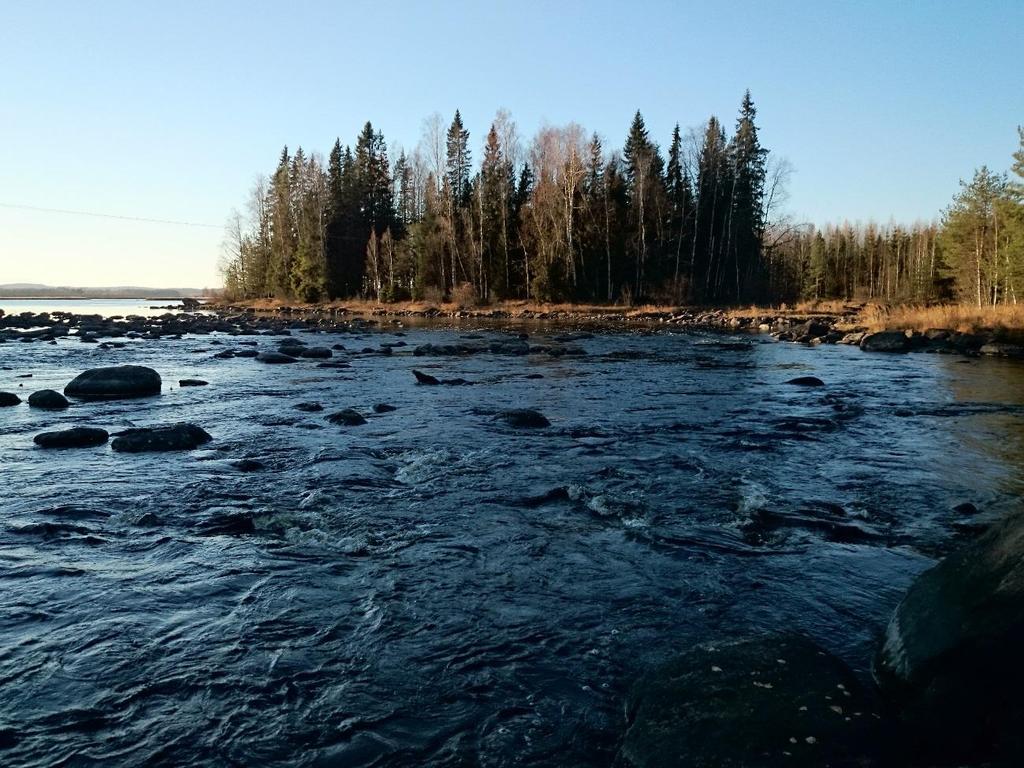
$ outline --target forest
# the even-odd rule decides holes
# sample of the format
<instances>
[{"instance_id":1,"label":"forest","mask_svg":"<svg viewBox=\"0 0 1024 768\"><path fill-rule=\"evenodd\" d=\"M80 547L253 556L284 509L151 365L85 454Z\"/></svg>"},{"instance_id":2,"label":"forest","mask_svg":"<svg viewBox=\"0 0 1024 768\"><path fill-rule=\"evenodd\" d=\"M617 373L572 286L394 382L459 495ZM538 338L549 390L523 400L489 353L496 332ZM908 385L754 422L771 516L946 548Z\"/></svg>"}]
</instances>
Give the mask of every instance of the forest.
<instances>
[{"instance_id":1,"label":"forest","mask_svg":"<svg viewBox=\"0 0 1024 768\"><path fill-rule=\"evenodd\" d=\"M473 163L474 147L458 110L448 125L437 113L425 120L419 145L392 158L383 134L368 121L352 146L336 141L325 163L320 154L283 148L272 175L257 177L244 212L235 212L229 221L222 264L226 296L233 299L274 298L312 303L358 297L383 302L411 300L481 304L510 299L552 302L734 305L820 299L850 299L924 303L957 299L980 306L1015 303L1024 283L1024 130L1018 128L1020 144L1009 175L980 168L936 221L909 224L843 223L818 226L796 221L784 211L789 164L774 158L760 142L754 103L746 92L731 132L713 115L701 129L683 132L677 123L664 154L637 111L620 150L606 148L601 138L576 124L541 127L525 145L509 112L499 109Z\"/></svg>"}]
</instances>

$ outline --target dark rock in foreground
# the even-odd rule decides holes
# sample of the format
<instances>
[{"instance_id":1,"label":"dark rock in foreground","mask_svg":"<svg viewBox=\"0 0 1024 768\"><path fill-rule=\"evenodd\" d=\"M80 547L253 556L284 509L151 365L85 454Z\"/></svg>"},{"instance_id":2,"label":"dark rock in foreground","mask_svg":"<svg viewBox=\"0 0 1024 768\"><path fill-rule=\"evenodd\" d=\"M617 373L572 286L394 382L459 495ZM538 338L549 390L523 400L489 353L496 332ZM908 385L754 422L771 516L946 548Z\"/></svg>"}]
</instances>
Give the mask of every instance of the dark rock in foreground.
<instances>
[{"instance_id":1,"label":"dark rock in foreground","mask_svg":"<svg viewBox=\"0 0 1024 768\"><path fill-rule=\"evenodd\" d=\"M351 408L349 408L327 416L327 420L334 424L346 426L356 426L366 424L366 420L359 412Z\"/></svg>"},{"instance_id":2,"label":"dark rock in foreground","mask_svg":"<svg viewBox=\"0 0 1024 768\"><path fill-rule=\"evenodd\" d=\"M824 382L820 378L813 376L800 376L787 381L786 383L790 385L813 387L819 387L824 386Z\"/></svg>"},{"instance_id":3,"label":"dark rock in foreground","mask_svg":"<svg viewBox=\"0 0 1024 768\"><path fill-rule=\"evenodd\" d=\"M865 768L879 764L876 706L846 665L808 640L795 636L780 636L695 647L644 677L634 686L626 705L628 728L618 756L618 764L632 768L755 768L793 767L798 768Z\"/></svg>"},{"instance_id":4,"label":"dark rock in foreground","mask_svg":"<svg viewBox=\"0 0 1024 768\"><path fill-rule=\"evenodd\" d=\"M196 379L183 379L179 381L179 387L190 387L207 386L208 382L204 380Z\"/></svg>"},{"instance_id":5,"label":"dark rock in foreground","mask_svg":"<svg viewBox=\"0 0 1024 768\"><path fill-rule=\"evenodd\" d=\"M6 392L0 392L0 407L8 407L17 405L21 403L21 399L17 394Z\"/></svg>"},{"instance_id":6,"label":"dark rock in foreground","mask_svg":"<svg viewBox=\"0 0 1024 768\"><path fill-rule=\"evenodd\" d=\"M204 429L186 422L166 426L130 429L116 434L111 446L114 451L134 453L191 450L211 440L211 436Z\"/></svg>"},{"instance_id":7,"label":"dark rock in foreground","mask_svg":"<svg viewBox=\"0 0 1024 768\"><path fill-rule=\"evenodd\" d=\"M531 409L511 409L500 414L499 418L510 426L521 428L541 428L550 426L549 420L539 412Z\"/></svg>"},{"instance_id":8,"label":"dark rock in foreground","mask_svg":"<svg viewBox=\"0 0 1024 768\"><path fill-rule=\"evenodd\" d=\"M65 430L41 433L35 436L34 443L43 448L65 448L98 446L106 443L108 439L108 433L103 429L87 427L76 427Z\"/></svg>"},{"instance_id":9,"label":"dark rock in foreground","mask_svg":"<svg viewBox=\"0 0 1024 768\"><path fill-rule=\"evenodd\" d=\"M284 364L297 362L297 358L287 354L276 352L268 351L259 353L254 357L258 361L267 364Z\"/></svg>"},{"instance_id":10,"label":"dark rock in foreground","mask_svg":"<svg viewBox=\"0 0 1024 768\"><path fill-rule=\"evenodd\" d=\"M908 336L902 331L883 331L866 335L861 339L860 344L861 349L865 351L884 352L904 352L908 350L910 346Z\"/></svg>"},{"instance_id":11,"label":"dark rock in foreground","mask_svg":"<svg viewBox=\"0 0 1024 768\"><path fill-rule=\"evenodd\" d=\"M113 399L142 397L160 394L162 383L161 376L154 370L145 366L125 365L92 369L84 372L71 381L64 389L64 395L81 399Z\"/></svg>"},{"instance_id":12,"label":"dark rock in foreground","mask_svg":"<svg viewBox=\"0 0 1024 768\"><path fill-rule=\"evenodd\" d=\"M908 754L926 759L929 765L963 765L993 761L1000 765L1024 765L1024 666L1021 662L1021 650L1024 646L1024 515L1014 515L992 527L975 542L917 578L892 618L874 669L883 691L892 701L906 737Z\"/></svg>"},{"instance_id":13,"label":"dark rock in foreground","mask_svg":"<svg viewBox=\"0 0 1024 768\"><path fill-rule=\"evenodd\" d=\"M68 400L62 395L54 390L46 389L34 392L29 396L28 403L30 407L55 410L68 408L70 404Z\"/></svg>"}]
</instances>

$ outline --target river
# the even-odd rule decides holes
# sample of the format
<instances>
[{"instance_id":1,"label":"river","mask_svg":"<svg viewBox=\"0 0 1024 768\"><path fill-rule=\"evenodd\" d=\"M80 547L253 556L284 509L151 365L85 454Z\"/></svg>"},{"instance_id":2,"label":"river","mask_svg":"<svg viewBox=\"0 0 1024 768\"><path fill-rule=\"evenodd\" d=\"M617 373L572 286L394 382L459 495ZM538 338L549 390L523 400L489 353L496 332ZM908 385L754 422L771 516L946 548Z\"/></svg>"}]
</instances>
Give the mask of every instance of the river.
<instances>
[{"instance_id":1,"label":"river","mask_svg":"<svg viewBox=\"0 0 1024 768\"><path fill-rule=\"evenodd\" d=\"M508 332L471 321L457 328L403 327L386 320L378 330L325 336L293 332L311 344L343 344L350 368L322 369L313 362L276 366L212 355L239 342L227 335L132 341L109 350L67 338L55 344L0 344L0 390L61 389L77 372L100 365L135 363L158 369L166 386L159 398L75 405L57 413L20 406L0 409L0 763L7 766L165 765L440 766L608 765L621 732L623 696L638 674L695 642L788 628L806 633L865 675L876 640L908 582L981 522L1014 509L1024 485L1024 366L1010 361L935 355L875 355L845 346L806 347L762 337L616 331L574 339L584 356L413 357L412 347ZM107 447L53 452L35 448L31 437L56 425L89 424L114 429L185 420L203 426L215 439L202 450L172 454L117 454ZM495 419L496 410L535 407L552 421L544 430L516 430ZM212 536L203 524L252 517L256 533ZM368 416L363 427L334 427L323 415L349 406ZM418 387L411 369L472 381L468 386ZM820 389L786 385L788 379L810 373L826 381ZM256 458L264 470L241 473L231 461ZM185 377L204 378L210 386L178 388ZM324 413L300 412L295 404L323 403ZM542 339L556 329L517 326ZM391 356L360 352L396 343ZM953 509L966 501L978 506L977 516ZM374 415L381 401L398 410Z\"/></svg>"}]
</instances>

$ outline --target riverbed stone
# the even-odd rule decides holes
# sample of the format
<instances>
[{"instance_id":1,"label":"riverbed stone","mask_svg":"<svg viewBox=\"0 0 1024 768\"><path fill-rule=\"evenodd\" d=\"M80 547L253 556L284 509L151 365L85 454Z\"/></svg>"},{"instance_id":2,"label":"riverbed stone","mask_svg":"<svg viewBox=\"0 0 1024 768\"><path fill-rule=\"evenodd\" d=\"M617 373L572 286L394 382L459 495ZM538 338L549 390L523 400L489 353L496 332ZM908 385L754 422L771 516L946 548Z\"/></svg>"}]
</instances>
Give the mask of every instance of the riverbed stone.
<instances>
[{"instance_id":1,"label":"riverbed stone","mask_svg":"<svg viewBox=\"0 0 1024 768\"><path fill-rule=\"evenodd\" d=\"M907 754L927 760L929 765L973 765L990 762L1000 765L1024 765L1024 664L1020 661L1024 641L1024 514L1015 514L994 525L973 542L921 575L912 585L890 621L874 669L881 688L892 703L904 735Z\"/></svg>"},{"instance_id":2,"label":"riverbed stone","mask_svg":"<svg viewBox=\"0 0 1024 768\"><path fill-rule=\"evenodd\" d=\"M27 400L30 407L53 410L65 409L69 407L70 403L65 397L58 392L50 389L44 389L32 393Z\"/></svg>"},{"instance_id":3,"label":"riverbed stone","mask_svg":"<svg viewBox=\"0 0 1024 768\"><path fill-rule=\"evenodd\" d=\"M1019 358L1024 358L1024 346L1001 342L990 342L981 346L979 350L980 354L985 355L1006 357Z\"/></svg>"},{"instance_id":4,"label":"riverbed stone","mask_svg":"<svg viewBox=\"0 0 1024 768\"><path fill-rule=\"evenodd\" d=\"M284 364L297 362L297 358L291 355L279 352L267 351L257 353L255 357L257 361L267 364Z\"/></svg>"},{"instance_id":5,"label":"riverbed stone","mask_svg":"<svg viewBox=\"0 0 1024 768\"><path fill-rule=\"evenodd\" d=\"M207 386L208 382L204 380L198 379L180 379L179 382L179 387L196 387Z\"/></svg>"},{"instance_id":6,"label":"riverbed stone","mask_svg":"<svg viewBox=\"0 0 1024 768\"><path fill-rule=\"evenodd\" d=\"M17 405L23 401L21 399L17 394L8 392L0 392L0 407L9 407Z\"/></svg>"},{"instance_id":7,"label":"riverbed stone","mask_svg":"<svg viewBox=\"0 0 1024 768\"><path fill-rule=\"evenodd\" d=\"M544 415L537 411L532 409L512 409L502 412L498 418L510 426L520 428L541 428L550 426L550 422Z\"/></svg>"},{"instance_id":8,"label":"riverbed stone","mask_svg":"<svg viewBox=\"0 0 1024 768\"><path fill-rule=\"evenodd\" d=\"M160 394L162 383L160 375L153 369L145 366L131 365L123 365L90 369L80 374L64 388L64 395L86 400L101 399L119 399L151 396Z\"/></svg>"},{"instance_id":9,"label":"riverbed stone","mask_svg":"<svg viewBox=\"0 0 1024 768\"><path fill-rule=\"evenodd\" d=\"M100 428L84 427L75 427L64 430L40 433L34 437L34 443L42 448L69 448L98 446L106 443L109 437L108 432Z\"/></svg>"},{"instance_id":10,"label":"riverbed stone","mask_svg":"<svg viewBox=\"0 0 1024 768\"><path fill-rule=\"evenodd\" d=\"M367 423L366 419L357 411L351 408L347 408L326 417L328 421L334 424L345 426L359 426Z\"/></svg>"},{"instance_id":11,"label":"riverbed stone","mask_svg":"<svg viewBox=\"0 0 1024 768\"><path fill-rule=\"evenodd\" d=\"M111 446L114 451L131 453L191 450L210 441L211 437L205 430L193 424L183 422L175 424L153 427L129 429L116 434Z\"/></svg>"},{"instance_id":12,"label":"riverbed stone","mask_svg":"<svg viewBox=\"0 0 1024 768\"><path fill-rule=\"evenodd\" d=\"M910 340L903 331L882 331L865 335L860 342L861 349L865 351L880 352L906 352L910 347Z\"/></svg>"},{"instance_id":13,"label":"riverbed stone","mask_svg":"<svg viewBox=\"0 0 1024 768\"><path fill-rule=\"evenodd\" d=\"M866 768L879 765L878 702L859 683L849 667L808 639L794 635L780 635L704 644L688 650L641 678L634 686L626 702L627 730L618 755L618 764L630 768L666 768L680 766L696 768L821 768L825 766Z\"/></svg>"},{"instance_id":14,"label":"riverbed stone","mask_svg":"<svg viewBox=\"0 0 1024 768\"><path fill-rule=\"evenodd\" d=\"M824 382L819 378L815 376L801 376L789 380L785 383L791 385L809 387L819 387L824 386Z\"/></svg>"}]
</instances>

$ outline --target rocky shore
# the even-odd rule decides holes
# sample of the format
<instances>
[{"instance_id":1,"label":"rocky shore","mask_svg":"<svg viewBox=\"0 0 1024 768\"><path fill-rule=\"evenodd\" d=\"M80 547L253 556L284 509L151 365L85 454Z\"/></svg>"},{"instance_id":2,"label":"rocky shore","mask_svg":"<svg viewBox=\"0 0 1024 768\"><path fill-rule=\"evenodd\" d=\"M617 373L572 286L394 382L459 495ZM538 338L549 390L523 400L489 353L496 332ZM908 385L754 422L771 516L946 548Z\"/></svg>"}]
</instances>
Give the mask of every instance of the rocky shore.
<instances>
[{"instance_id":1,"label":"rocky shore","mask_svg":"<svg viewBox=\"0 0 1024 768\"><path fill-rule=\"evenodd\" d=\"M1024 345L1008 342L996 331L970 334L940 327L923 331L893 329L874 331L856 324L854 315L782 313L760 315L724 309L705 310L684 308L660 311L633 311L599 308L545 311L524 309L513 312L499 309L459 309L383 307L356 311L340 306L277 307L266 309L230 304L208 304L198 311L190 304L186 310L154 316L107 317L62 312L4 315L0 310L0 342L54 342L59 338L74 338L83 343L117 344L117 339L177 339L186 334L205 335L217 332L232 335L285 334L293 330L336 333L362 332L383 326L400 326L409 323L456 324L470 320L512 326L538 323L593 332L638 329L652 330L663 329L771 335L776 340L811 345L836 344L853 345L870 352L954 354L972 356L985 355L1024 359Z\"/></svg>"}]
</instances>

